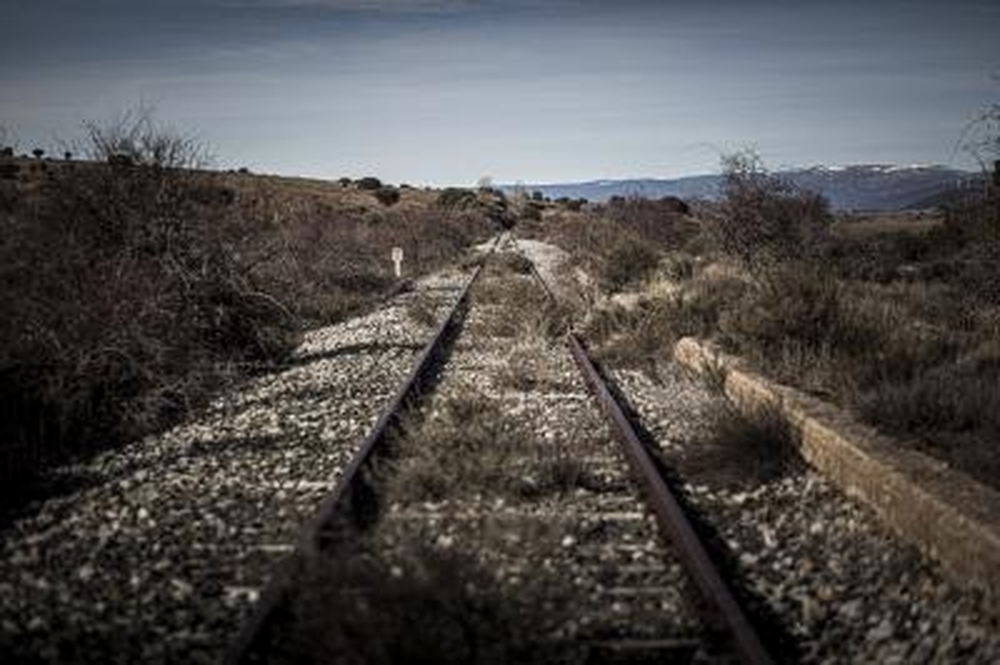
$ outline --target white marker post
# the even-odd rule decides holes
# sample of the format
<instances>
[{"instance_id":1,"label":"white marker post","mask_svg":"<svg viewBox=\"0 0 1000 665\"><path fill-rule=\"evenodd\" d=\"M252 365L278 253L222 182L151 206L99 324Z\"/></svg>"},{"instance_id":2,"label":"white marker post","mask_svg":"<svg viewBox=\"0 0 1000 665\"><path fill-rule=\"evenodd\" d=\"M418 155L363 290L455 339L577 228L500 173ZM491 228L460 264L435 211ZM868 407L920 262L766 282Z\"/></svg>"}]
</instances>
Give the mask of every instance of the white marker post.
<instances>
[{"instance_id":1,"label":"white marker post","mask_svg":"<svg viewBox=\"0 0 1000 665\"><path fill-rule=\"evenodd\" d=\"M400 247L393 247L391 253L392 259L394 263L395 269L395 277L400 278L402 274L401 268L403 259L403 249Z\"/></svg>"}]
</instances>

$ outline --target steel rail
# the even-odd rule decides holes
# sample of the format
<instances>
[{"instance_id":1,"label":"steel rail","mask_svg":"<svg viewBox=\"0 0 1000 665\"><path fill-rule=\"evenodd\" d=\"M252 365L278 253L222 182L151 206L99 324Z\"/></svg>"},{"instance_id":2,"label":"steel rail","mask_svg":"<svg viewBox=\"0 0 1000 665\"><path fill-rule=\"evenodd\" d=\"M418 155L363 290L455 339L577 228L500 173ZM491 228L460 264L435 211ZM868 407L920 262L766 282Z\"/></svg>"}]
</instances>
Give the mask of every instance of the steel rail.
<instances>
[{"instance_id":1,"label":"steel rail","mask_svg":"<svg viewBox=\"0 0 1000 665\"><path fill-rule=\"evenodd\" d=\"M670 539L685 569L694 582L707 606L709 623L713 629L729 635L732 639L734 650L746 665L767 665L774 662L757 633L716 566L677 499L667 485L658 467L634 429L629 419L593 363L576 334L570 333L569 338L570 350L590 389L598 401L616 437L622 446L634 475L643 487L648 503L655 514L661 532Z\"/></svg>"},{"instance_id":2,"label":"steel rail","mask_svg":"<svg viewBox=\"0 0 1000 665\"><path fill-rule=\"evenodd\" d=\"M463 287L458 299L420 354L411 370L381 414L331 492L322 501L315 515L300 531L297 549L281 563L275 575L266 586L259 602L241 628L226 654L224 662L231 665L257 662L253 655L265 639L268 626L274 619L276 613L291 592L295 574L302 561L319 550L324 536L342 514L343 503L348 501L348 511L356 523L365 521L363 513L374 498L365 470L374 454L382 445L404 409L417 393L434 362L459 322L467 306L469 293L484 267L481 262Z\"/></svg>"},{"instance_id":3,"label":"steel rail","mask_svg":"<svg viewBox=\"0 0 1000 665\"><path fill-rule=\"evenodd\" d=\"M774 662L749 619L739 604L718 568L714 563L679 501L671 491L656 463L635 430L624 410L587 353L583 343L574 332L567 335L570 351L590 390L597 400L617 439L622 446L633 475L641 485L662 533L671 540L686 571L693 581L706 605L707 619L712 629L731 636L734 650L742 661L748 665L770 665ZM531 272L551 302L556 303L555 295L532 261Z\"/></svg>"}]
</instances>

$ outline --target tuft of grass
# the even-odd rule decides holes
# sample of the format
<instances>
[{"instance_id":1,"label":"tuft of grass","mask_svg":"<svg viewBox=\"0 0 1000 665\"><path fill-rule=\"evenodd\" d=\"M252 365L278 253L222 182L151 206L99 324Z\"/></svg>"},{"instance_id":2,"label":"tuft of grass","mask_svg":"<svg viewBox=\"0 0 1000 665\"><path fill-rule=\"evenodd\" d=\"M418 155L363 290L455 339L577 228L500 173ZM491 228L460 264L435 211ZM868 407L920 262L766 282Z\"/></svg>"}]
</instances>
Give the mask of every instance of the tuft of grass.
<instances>
[{"instance_id":1,"label":"tuft of grass","mask_svg":"<svg viewBox=\"0 0 1000 665\"><path fill-rule=\"evenodd\" d=\"M267 655L268 662L365 664L416 663L461 663L484 664L513 662L536 663L555 662L555 645L545 643L545 631L553 628L558 613L543 614L539 594L529 589L506 587L471 554L431 547L410 536L399 543L356 543L306 563L300 576L299 592L290 604L290 619Z\"/></svg>"},{"instance_id":2,"label":"tuft of grass","mask_svg":"<svg viewBox=\"0 0 1000 665\"><path fill-rule=\"evenodd\" d=\"M522 254L514 252L504 252L499 255L498 259L506 269L515 274L522 275L531 275L533 271L533 266L530 260Z\"/></svg>"},{"instance_id":3,"label":"tuft of grass","mask_svg":"<svg viewBox=\"0 0 1000 665\"><path fill-rule=\"evenodd\" d=\"M424 295L416 295L407 302L406 309L407 314L411 320L424 327L429 328L434 327L438 321L435 304L432 299Z\"/></svg>"},{"instance_id":4,"label":"tuft of grass","mask_svg":"<svg viewBox=\"0 0 1000 665\"><path fill-rule=\"evenodd\" d=\"M521 474L515 483L514 488L518 496L525 499L536 500L552 495L560 495L570 493L579 488L592 489L599 484L578 457L578 451L571 451L566 445L548 443L537 448L535 452L534 463L529 473Z\"/></svg>"},{"instance_id":5,"label":"tuft of grass","mask_svg":"<svg viewBox=\"0 0 1000 665\"><path fill-rule=\"evenodd\" d=\"M684 458L684 472L687 477L697 479L704 478L727 487L737 489L749 489L801 471L806 467L800 455L797 437L776 407L759 407L748 412L739 408L727 399L721 397L711 415L711 435Z\"/></svg>"},{"instance_id":6,"label":"tuft of grass","mask_svg":"<svg viewBox=\"0 0 1000 665\"><path fill-rule=\"evenodd\" d=\"M524 456L531 447L531 435L504 417L496 401L480 394L472 393L447 400L428 415L422 423L403 428L406 442L403 455L395 461L387 482L389 496L404 496L414 500L438 500L471 492L506 493L510 485L509 463Z\"/></svg>"}]
</instances>

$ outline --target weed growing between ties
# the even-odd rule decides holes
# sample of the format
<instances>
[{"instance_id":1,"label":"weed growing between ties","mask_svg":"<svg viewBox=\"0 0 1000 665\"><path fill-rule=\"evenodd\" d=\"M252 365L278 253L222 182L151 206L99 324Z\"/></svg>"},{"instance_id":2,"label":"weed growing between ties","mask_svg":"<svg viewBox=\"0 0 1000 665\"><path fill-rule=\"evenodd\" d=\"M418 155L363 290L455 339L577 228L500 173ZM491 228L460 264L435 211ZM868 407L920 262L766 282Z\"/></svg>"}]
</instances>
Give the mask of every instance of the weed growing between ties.
<instances>
[{"instance_id":1,"label":"weed growing between ties","mask_svg":"<svg viewBox=\"0 0 1000 665\"><path fill-rule=\"evenodd\" d=\"M503 414L497 402L484 395L473 393L445 401L428 413L422 423L404 426L405 442L387 480L387 492L391 500L396 497L412 500L438 500L478 493L499 495L512 494L519 480L511 471L511 465L527 456L533 449L532 434Z\"/></svg>"},{"instance_id":2,"label":"weed growing between ties","mask_svg":"<svg viewBox=\"0 0 1000 665\"><path fill-rule=\"evenodd\" d=\"M500 257L516 257L488 263L483 278L473 295L476 302L485 304L480 318L472 323L477 333L491 337L518 339L525 343L548 343L561 339L571 327L574 316L572 308L565 304L551 301L534 278L530 276L531 270L526 258L517 254L503 253ZM511 261L521 268L512 268L507 264Z\"/></svg>"},{"instance_id":3,"label":"weed growing between ties","mask_svg":"<svg viewBox=\"0 0 1000 665\"><path fill-rule=\"evenodd\" d=\"M548 663L581 662L571 647L562 646L559 651L546 639L563 617L546 591L500 579L473 554L425 544L418 537L402 535L371 543L364 539L308 563L301 577L300 592L292 603L291 628L282 633L268 662L361 664L400 663Z\"/></svg>"},{"instance_id":4,"label":"weed growing between ties","mask_svg":"<svg viewBox=\"0 0 1000 665\"><path fill-rule=\"evenodd\" d=\"M502 368L496 374L493 384L498 390L512 390L522 392L566 392L569 388L561 379L551 376L547 371L542 360L545 354L561 351L554 347L560 342L554 340L536 339L518 340L506 354Z\"/></svg>"}]
</instances>

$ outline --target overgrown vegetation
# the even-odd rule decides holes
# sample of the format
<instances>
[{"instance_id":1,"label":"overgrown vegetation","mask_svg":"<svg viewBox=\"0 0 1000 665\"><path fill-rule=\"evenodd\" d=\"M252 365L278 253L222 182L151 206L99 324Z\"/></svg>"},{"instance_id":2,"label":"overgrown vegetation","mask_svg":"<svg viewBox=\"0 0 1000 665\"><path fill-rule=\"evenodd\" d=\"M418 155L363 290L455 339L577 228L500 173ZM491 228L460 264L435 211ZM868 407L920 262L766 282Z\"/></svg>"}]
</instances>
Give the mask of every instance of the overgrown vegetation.
<instances>
[{"instance_id":1,"label":"overgrown vegetation","mask_svg":"<svg viewBox=\"0 0 1000 665\"><path fill-rule=\"evenodd\" d=\"M517 233L530 237L537 237L555 243L571 254L574 264L590 275L596 276L604 289L612 293L635 288L652 275L663 252L687 243L698 234L698 226L688 215L686 206L679 206L677 198L667 197L658 201L639 198L619 198L602 205L556 207L538 220L521 220Z\"/></svg>"},{"instance_id":2,"label":"overgrown vegetation","mask_svg":"<svg viewBox=\"0 0 1000 665\"><path fill-rule=\"evenodd\" d=\"M669 247L645 242L660 251L657 267L645 276L647 287L634 305L602 306L589 321L588 336L616 361L642 365L669 353L678 337L689 335L713 339L729 351L749 359L768 375L844 405L883 429L913 441L986 482L996 484L1000 474L1000 459L995 446L1000 437L1000 214L1000 197L995 186L980 196L959 201L941 213L942 222L924 231L853 233L847 221L834 233L826 205L818 196L792 188L769 174L753 154L741 154L725 160L725 184L719 205L701 204L698 216L703 231ZM587 230L589 247L615 247L615 238L598 236L611 225L605 221ZM616 263L616 250L604 250L605 265ZM605 280L605 291L617 288ZM552 235L565 235L557 225Z\"/></svg>"},{"instance_id":3,"label":"overgrown vegetation","mask_svg":"<svg viewBox=\"0 0 1000 665\"><path fill-rule=\"evenodd\" d=\"M313 562L302 572L301 593L292 600L290 628L281 635L268 659L272 662L366 664L419 663L466 663L475 664L571 662L574 649L545 640L566 612L548 590L506 585L471 554L432 546L405 535L399 541L372 543L363 538Z\"/></svg>"},{"instance_id":4,"label":"overgrown vegetation","mask_svg":"<svg viewBox=\"0 0 1000 665\"><path fill-rule=\"evenodd\" d=\"M457 257L467 245L490 234L493 224L477 211L449 212L415 198L401 200L389 210L339 201L318 185L301 194L295 181L191 169L204 163L202 150L193 140L164 130L143 113L128 115L106 126L88 125L90 163L54 163L44 177L25 174L0 182L0 310L0 473L5 481L30 473L46 463L147 432L195 408L208 393L248 364L280 362L306 327L338 321L394 286L388 248L401 245L406 253L408 274L420 273Z\"/></svg>"}]
</instances>

